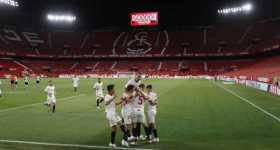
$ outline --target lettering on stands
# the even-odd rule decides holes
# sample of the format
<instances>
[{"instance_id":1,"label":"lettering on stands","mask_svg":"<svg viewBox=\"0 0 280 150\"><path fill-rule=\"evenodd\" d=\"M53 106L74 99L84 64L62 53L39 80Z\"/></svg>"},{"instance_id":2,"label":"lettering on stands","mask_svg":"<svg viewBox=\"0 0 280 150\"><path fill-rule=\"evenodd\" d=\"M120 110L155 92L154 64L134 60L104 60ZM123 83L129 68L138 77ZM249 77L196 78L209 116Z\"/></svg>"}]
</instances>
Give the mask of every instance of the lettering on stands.
<instances>
[{"instance_id":1,"label":"lettering on stands","mask_svg":"<svg viewBox=\"0 0 280 150\"><path fill-rule=\"evenodd\" d=\"M36 43L40 44L44 43L44 41L40 39L39 34L38 33L26 32L22 32L23 36L25 37L28 42L32 43Z\"/></svg>"},{"instance_id":2,"label":"lettering on stands","mask_svg":"<svg viewBox=\"0 0 280 150\"><path fill-rule=\"evenodd\" d=\"M38 33L32 32L18 32L14 30L10 29L3 29L1 30L0 31L0 41L6 44L10 44L10 40L12 42L21 42L26 41L31 44L29 45L36 44L43 44L45 41L42 39L41 38Z\"/></svg>"},{"instance_id":3,"label":"lettering on stands","mask_svg":"<svg viewBox=\"0 0 280 150\"><path fill-rule=\"evenodd\" d=\"M15 33L17 32L12 30L7 29L3 29L4 36L7 40L16 41L18 42L22 41L22 40L19 35L20 34Z\"/></svg>"}]
</instances>

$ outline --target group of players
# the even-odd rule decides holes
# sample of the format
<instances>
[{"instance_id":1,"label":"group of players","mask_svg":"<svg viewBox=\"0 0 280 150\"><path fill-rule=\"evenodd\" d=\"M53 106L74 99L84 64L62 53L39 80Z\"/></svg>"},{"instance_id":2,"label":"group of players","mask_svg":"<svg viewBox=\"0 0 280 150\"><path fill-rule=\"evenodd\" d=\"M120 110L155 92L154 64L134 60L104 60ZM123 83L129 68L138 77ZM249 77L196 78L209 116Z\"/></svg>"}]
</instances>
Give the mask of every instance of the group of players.
<instances>
[{"instance_id":1,"label":"group of players","mask_svg":"<svg viewBox=\"0 0 280 150\"><path fill-rule=\"evenodd\" d=\"M106 120L107 119L111 128L111 137L110 141L109 146L116 149L116 144L115 139L116 137L117 127L119 127L123 133L123 138L120 145L124 146L129 147L129 145L136 145L141 140L146 140L148 143L159 142L159 139L156 126L157 101L157 94L153 90L153 86L149 85L145 86L145 85L141 83L141 75L137 74L135 77L127 82L124 88L122 96L118 98L115 88L115 84L110 84L106 86L107 92L104 98L103 91L103 83L99 77L93 87L96 92L96 101L97 109L100 109L102 101L105 103ZM47 98L47 104L49 108L49 112L54 113L56 108L55 87L50 79L45 91ZM76 76L72 79L74 91L76 93L78 89L79 83L79 78ZM121 118L116 111L116 107L120 105L121 107ZM145 109L145 102L147 102L147 114L148 116L146 120ZM141 135L141 127L143 127L145 132L145 136Z\"/></svg>"},{"instance_id":2,"label":"group of players","mask_svg":"<svg viewBox=\"0 0 280 150\"><path fill-rule=\"evenodd\" d=\"M11 89L17 89L18 87L19 82L18 81L18 77L16 75L12 75L10 78L10 83ZM24 79L24 89L27 89L29 85L29 80L27 76L25 76ZM41 78L42 77L38 76L36 78L36 86L38 86L40 84ZM0 81L0 97L2 97L3 92L2 90L2 86L1 88L2 84L2 81Z\"/></svg>"},{"instance_id":3,"label":"group of players","mask_svg":"<svg viewBox=\"0 0 280 150\"><path fill-rule=\"evenodd\" d=\"M155 119L157 111L157 94L153 90L152 85L147 85L141 84L141 76L139 73L135 78L129 80L125 86L124 91L122 95L119 99L115 90L115 85L111 84L107 86L107 93L105 97L104 96L106 117L108 121L111 128L111 138L109 146L114 148L116 147L115 140L118 125L124 134L121 143L122 146L136 145L139 140L147 140L148 143L159 142L159 140L155 123ZM103 99L101 87L102 83L99 79L95 85L97 100L98 108L100 102ZM148 118L146 121L144 105L146 101L148 104L148 108L147 110ZM121 105L121 117L117 114L116 109L117 105ZM144 128L146 136L141 135L141 126Z\"/></svg>"},{"instance_id":4,"label":"group of players","mask_svg":"<svg viewBox=\"0 0 280 150\"><path fill-rule=\"evenodd\" d=\"M15 75L14 75L10 77L10 84L12 89L16 89L18 86L18 77ZM23 78L24 82L24 88L27 89L29 85L29 80L28 76L26 76ZM41 77L40 76L36 76L36 85L39 85L41 80Z\"/></svg>"}]
</instances>

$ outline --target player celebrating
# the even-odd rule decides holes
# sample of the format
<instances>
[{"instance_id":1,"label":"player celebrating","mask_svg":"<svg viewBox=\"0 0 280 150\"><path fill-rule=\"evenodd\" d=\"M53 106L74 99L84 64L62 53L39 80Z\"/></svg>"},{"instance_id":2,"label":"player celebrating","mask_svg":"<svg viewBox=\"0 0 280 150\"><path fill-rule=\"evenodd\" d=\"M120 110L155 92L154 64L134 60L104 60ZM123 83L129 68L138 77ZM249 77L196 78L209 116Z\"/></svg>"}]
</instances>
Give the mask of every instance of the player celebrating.
<instances>
[{"instance_id":1,"label":"player celebrating","mask_svg":"<svg viewBox=\"0 0 280 150\"><path fill-rule=\"evenodd\" d=\"M51 80L49 81L48 82L48 86L44 89L46 90L44 90L47 97L47 103L49 108L49 112L55 113L56 105L55 89L55 87L52 82Z\"/></svg>"},{"instance_id":2,"label":"player celebrating","mask_svg":"<svg viewBox=\"0 0 280 150\"><path fill-rule=\"evenodd\" d=\"M107 88L108 93L105 97L105 107L106 117L109 122L111 128L111 140L109 146L113 148L116 148L115 140L117 128L117 124L120 127L124 134L124 136L122 142L121 141L122 146L126 146L127 147L129 146L128 141L128 132L124 125L122 124L121 119L117 114L116 111L116 105L117 105L121 104L119 103L116 104L115 100L117 96L116 96L114 88L114 85L108 85Z\"/></svg>"},{"instance_id":3,"label":"player celebrating","mask_svg":"<svg viewBox=\"0 0 280 150\"><path fill-rule=\"evenodd\" d=\"M154 136L153 140L150 140L149 143L155 142L159 142L158 134L157 131L155 121L155 119L157 111L157 103L158 105L157 99L157 95L154 91L153 93L152 85L149 85L145 88L147 89L148 103L148 119L149 127L150 139L152 139L152 133Z\"/></svg>"},{"instance_id":4,"label":"player celebrating","mask_svg":"<svg viewBox=\"0 0 280 150\"><path fill-rule=\"evenodd\" d=\"M75 75L72 79L73 83L74 92L77 93L79 84L79 80L80 80L78 76Z\"/></svg>"},{"instance_id":5,"label":"player celebrating","mask_svg":"<svg viewBox=\"0 0 280 150\"><path fill-rule=\"evenodd\" d=\"M131 106L135 96L134 87L133 85L128 85L125 90L125 92L124 92L122 97L121 98L122 109L121 112L124 124L125 124L128 129L129 133L129 140L134 138L135 137L130 137L131 134L130 133L132 126L132 108Z\"/></svg>"},{"instance_id":6,"label":"player celebrating","mask_svg":"<svg viewBox=\"0 0 280 150\"><path fill-rule=\"evenodd\" d=\"M102 83L101 78L98 78L98 80L95 84L93 88L95 89L96 93L96 101L97 109L100 109L100 102L101 104L104 99L103 90L103 81Z\"/></svg>"},{"instance_id":7,"label":"player celebrating","mask_svg":"<svg viewBox=\"0 0 280 150\"><path fill-rule=\"evenodd\" d=\"M146 116L145 118L144 108L145 100L147 96L147 95L145 92L144 94L145 86L144 84L140 84L138 90L136 90L136 94L135 98L132 103L132 113L133 131L133 136L138 138L133 142L135 142L140 138L141 130L141 126L142 124L145 130L147 141L149 137L149 131L148 126L146 122ZM144 138L145 137L141 138L144 139Z\"/></svg>"},{"instance_id":8,"label":"player celebrating","mask_svg":"<svg viewBox=\"0 0 280 150\"><path fill-rule=\"evenodd\" d=\"M134 76L136 77L131 79L126 83L125 87L127 87L129 85L133 85L136 89L141 83L141 75L142 74L138 73Z\"/></svg>"}]
</instances>

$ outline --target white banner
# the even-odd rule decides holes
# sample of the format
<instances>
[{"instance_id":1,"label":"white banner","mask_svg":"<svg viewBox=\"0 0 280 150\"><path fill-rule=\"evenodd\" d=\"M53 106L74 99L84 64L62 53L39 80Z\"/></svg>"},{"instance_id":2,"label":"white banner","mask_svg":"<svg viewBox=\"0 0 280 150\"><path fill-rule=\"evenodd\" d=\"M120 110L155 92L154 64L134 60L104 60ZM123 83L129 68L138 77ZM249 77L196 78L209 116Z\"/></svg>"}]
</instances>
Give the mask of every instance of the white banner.
<instances>
[{"instance_id":1,"label":"white banner","mask_svg":"<svg viewBox=\"0 0 280 150\"><path fill-rule=\"evenodd\" d=\"M246 86L252 87L260 90L268 92L269 84L255 81L247 80L246 82Z\"/></svg>"}]
</instances>

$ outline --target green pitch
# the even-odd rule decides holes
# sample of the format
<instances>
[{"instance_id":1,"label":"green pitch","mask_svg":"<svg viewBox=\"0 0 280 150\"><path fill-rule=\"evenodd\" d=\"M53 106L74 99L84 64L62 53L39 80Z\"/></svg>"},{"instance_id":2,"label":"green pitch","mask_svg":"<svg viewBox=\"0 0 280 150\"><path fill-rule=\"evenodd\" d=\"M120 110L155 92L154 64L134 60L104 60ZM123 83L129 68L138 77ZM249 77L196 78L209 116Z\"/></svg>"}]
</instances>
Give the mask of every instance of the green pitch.
<instances>
[{"instance_id":1,"label":"green pitch","mask_svg":"<svg viewBox=\"0 0 280 150\"><path fill-rule=\"evenodd\" d=\"M276 119L280 117L280 98L257 90L236 85L224 85L220 82L214 83L213 81L199 80L162 80L145 80L142 82L153 84L156 92L159 94L159 105L157 118L160 143L150 145L143 143L132 148L159 149L173 150L178 149L201 150L280 150L280 122ZM39 88L35 87L35 81L31 81L29 89L24 90L21 80L18 90L11 90L8 81L3 81L2 89L4 94L0 101L0 141L0 150L48 150L46 149L58 150L103 149L99 146L107 146L110 138L110 129L105 119L104 106L101 110L97 110L95 104L95 94L92 87L96 79L85 79L81 80L79 92L76 96L73 92L71 79L55 79L54 82L57 88L57 112L53 115L48 113L43 103L45 100L43 90L47 83L45 78ZM17 143L9 143L2 140L17 141L23 141L86 145L97 146L91 148L52 146L50 144L40 145ZM119 97L127 79L104 79L104 85L115 83ZM268 114L254 107L240 98L244 98L268 113ZM118 132L118 146L121 139L121 132ZM220 85L229 90L235 94L230 93L218 85ZM275 115L274 119L270 114Z\"/></svg>"}]
</instances>

